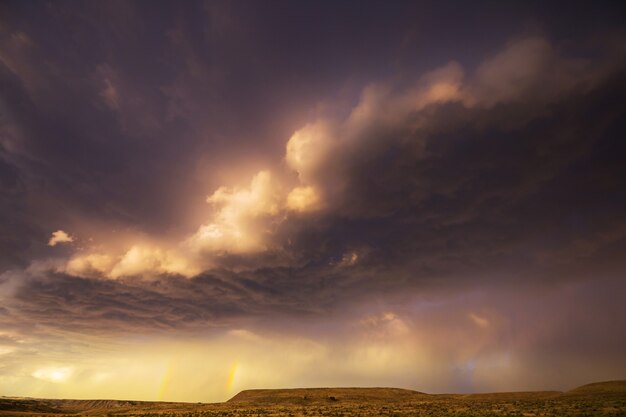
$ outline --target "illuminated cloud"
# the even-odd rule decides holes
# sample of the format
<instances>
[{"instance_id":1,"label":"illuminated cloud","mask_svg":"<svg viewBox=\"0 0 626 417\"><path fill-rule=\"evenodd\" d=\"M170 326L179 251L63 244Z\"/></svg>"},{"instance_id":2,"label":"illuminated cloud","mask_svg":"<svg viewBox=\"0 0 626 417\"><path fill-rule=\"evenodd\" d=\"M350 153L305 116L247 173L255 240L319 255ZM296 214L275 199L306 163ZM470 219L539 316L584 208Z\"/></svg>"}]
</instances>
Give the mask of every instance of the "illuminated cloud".
<instances>
[{"instance_id":1,"label":"illuminated cloud","mask_svg":"<svg viewBox=\"0 0 626 417\"><path fill-rule=\"evenodd\" d=\"M258 251L266 248L263 238L268 226L266 222L279 212L280 202L277 186L269 171L260 171L252 179L248 188L236 188L232 189L221 187L208 197L206 201L216 208L211 223L201 225L194 235L189 238L187 242L193 250L203 252L224 252L241 253Z\"/></svg>"},{"instance_id":2,"label":"illuminated cloud","mask_svg":"<svg viewBox=\"0 0 626 417\"><path fill-rule=\"evenodd\" d=\"M598 73L590 69L584 60L562 58L546 39L532 37L511 42L500 52L486 60L468 77L459 63L453 61L420 77L408 88L397 88L391 83L373 83L364 88L359 101L344 120L324 118L308 124L294 133L287 143L285 158L289 167L297 172L301 183L307 186L313 183L317 194L332 202L336 211L343 201L355 196L355 181L361 181L361 168L376 172L384 178L386 167L375 166L381 156L401 148L418 160L423 157L427 137L442 128L440 117L434 117L438 107L455 104L469 112L491 107L498 103L535 103L522 114L532 118L541 113L544 104L578 88L588 88L590 81L598 78ZM381 180L371 179L374 185ZM360 211L369 209L360 206Z\"/></svg>"},{"instance_id":3,"label":"illuminated cloud","mask_svg":"<svg viewBox=\"0 0 626 417\"><path fill-rule=\"evenodd\" d=\"M124 254L120 260L111 270L109 276L113 278L118 278L124 276L130 276L152 274L176 274L184 276L192 276L201 271L191 266L186 259L172 252L160 248L134 245Z\"/></svg>"},{"instance_id":4,"label":"illuminated cloud","mask_svg":"<svg viewBox=\"0 0 626 417\"><path fill-rule=\"evenodd\" d=\"M287 196L287 209L295 211L304 212L317 209L321 203L319 194L313 186L300 186L291 190Z\"/></svg>"},{"instance_id":5,"label":"illuminated cloud","mask_svg":"<svg viewBox=\"0 0 626 417\"><path fill-rule=\"evenodd\" d=\"M196 267L190 259L179 254L175 251L166 249L154 245L136 244L119 256L113 256L108 254L98 253L79 254L69 260L64 270L69 274L88 277L106 277L114 279L127 276L135 276L152 277L164 274L174 274L188 277L198 274L201 270Z\"/></svg>"},{"instance_id":6,"label":"illuminated cloud","mask_svg":"<svg viewBox=\"0 0 626 417\"><path fill-rule=\"evenodd\" d=\"M48 242L49 247L50 246L56 246L57 244L64 243L69 243L74 241L74 238L62 230L58 230L58 231L53 232L51 237Z\"/></svg>"},{"instance_id":7,"label":"illuminated cloud","mask_svg":"<svg viewBox=\"0 0 626 417\"><path fill-rule=\"evenodd\" d=\"M560 94L574 89L594 76L581 61L562 58L546 39L534 37L511 42L500 52L487 59L468 77L460 64L454 61L418 77L406 88L397 88L390 82L371 83L364 88L358 101L343 120L329 117L318 119L295 131L286 142L284 159L288 170L261 170L254 175L247 186L219 186L206 200L212 210L207 220L193 234L169 245L131 243L113 253L92 251L75 255L67 262L66 272L83 276L104 276L112 278L166 274L176 274L188 277L215 266L218 259L227 255L257 254L284 247L284 239L290 240L292 236L279 235L279 229L299 231L289 213L315 212L319 215L379 216L394 210L406 203L398 190L412 188L408 196L419 201L412 165L428 156L425 149L432 135L443 129L437 111L451 105L457 106L467 112L481 111L503 103L533 103L523 114L530 117L542 107L533 100L556 100ZM348 266L356 264L359 254L345 252L337 265ZM551 85L549 94L533 94L546 81ZM116 99L112 85L103 97L109 101ZM106 77L115 75L109 67L102 67L100 71ZM72 239L60 232L54 243ZM456 120L444 121L444 125L455 126ZM556 73L560 77L558 82L549 82ZM297 174L297 182L293 184L292 173ZM385 155L397 153L395 160ZM399 167L408 171L398 172ZM488 117L483 123L490 124Z\"/></svg>"},{"instance_id":8,"label":"illuminated cloud","mask_svg":"<svg viewBox=\"0 0 626 417\"><path fill-rule=\"evenodd\" d=\"M66 271L70 274L78 276L92 276L107 275L111 270L115 262L110 255L93 253L92 254L82 255L75 255L67 262Z\"/></svg>"},{"instance_id":9,"label":"illuminated cloud","mask_svg":"<svg viewBox=\"0 0 626 417\"><path fill-rule=\"evenodd\" d=\"M331 125L324 121L319 121L305 126L294 133L287 142L285 159L289 167L298 173L300 180L304 183L310 183L319 174L318 170L323 161L326 160L336 145L337 138L333 134Z\"/></svg>"},{"instance_id":10,"label":"illuminated cloud","mask_svg":"<svg viewBox=\"0 0 626 417\"><path fill-rule=\"evenodd\" d=\"M411 87L405 90L394 90L392 85L382 84L373 84L368 86L363 90L359 103L354 107L345 123L344 135L352 140L362 140L370 137L367 129L378 129L383 128L390 129L407 123L407 116L423 110L429 105L444 104L448 102L461 101L464 97L462 81L464 76L463 70L457 62L450 62L449 64L422 75Z\"/></svg>"}]
</instances>

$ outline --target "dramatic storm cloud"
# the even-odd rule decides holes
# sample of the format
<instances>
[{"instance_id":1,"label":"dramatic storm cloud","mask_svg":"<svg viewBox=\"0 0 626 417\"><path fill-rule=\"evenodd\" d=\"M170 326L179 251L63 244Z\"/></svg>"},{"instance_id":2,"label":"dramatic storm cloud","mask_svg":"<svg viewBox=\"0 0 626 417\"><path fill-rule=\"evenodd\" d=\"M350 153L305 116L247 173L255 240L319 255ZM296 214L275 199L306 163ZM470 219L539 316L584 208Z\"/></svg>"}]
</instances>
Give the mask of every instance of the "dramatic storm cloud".
<instances>
[{"instance_id":1,"label":"dramatic storm cloud","mask_svg":"<svg viewBox=\"0 0 626 417\"><path fill-rule=\"evenodd\" d=\"M549 9L533 5L496 7L395 4L324 4L224 2L153 3L147 2L8 2L0 6L0 385L3 394L55 397L107 397L201 401L220 401L244 388L323 386L395 386L433 392L454 391L556 389L625 376L626 256L626 39L623 10L613 4Z\"/></svg>"}]
</instances>

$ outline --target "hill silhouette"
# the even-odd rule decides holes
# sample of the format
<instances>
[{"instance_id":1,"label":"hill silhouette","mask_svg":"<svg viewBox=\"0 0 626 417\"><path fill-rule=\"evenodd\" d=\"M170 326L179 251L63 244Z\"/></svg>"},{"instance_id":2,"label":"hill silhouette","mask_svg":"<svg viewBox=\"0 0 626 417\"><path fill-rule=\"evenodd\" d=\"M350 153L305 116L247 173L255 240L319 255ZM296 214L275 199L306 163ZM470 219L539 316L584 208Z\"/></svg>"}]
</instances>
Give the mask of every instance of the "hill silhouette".
<instances>
[{"instance_id":1,"label":"hill silhouette","mask_svg":"<svg viewBox=\"0 0 626 417\"><path fill-rule=\"evenodd\" d=\"M11 416L48 416L58 414L83 415L126 415L130 416L163 415L230 416L266 415L270 416L293 415L342 415L348 416L357 415L365 416L382 415L407 416L411 415L438 416L472 411L477 416L504 413L530 413L534 415L626 415L626 379L587 384L565 392L551 391L478 393L474 394L429 394L408 389L390 388L309 388L281 389L254 389L242 391L224 403L193 403L95 399L91 400L45 399L14 397L0 397L0 415Z\"/></svg>"},{"instance_id":2,"label":"hill silhouette","mask_svg":"<svg viewBox=\"0 0 626 417\"><path fill-rule=\"evenodd\" d=\"M626 380L616 380L614 381L610 381L593 383L580 386L569 391L567 391L567 394L593 394L600 393L604 394L609 393L626 393Z\"/></svg>"}]
</instances>

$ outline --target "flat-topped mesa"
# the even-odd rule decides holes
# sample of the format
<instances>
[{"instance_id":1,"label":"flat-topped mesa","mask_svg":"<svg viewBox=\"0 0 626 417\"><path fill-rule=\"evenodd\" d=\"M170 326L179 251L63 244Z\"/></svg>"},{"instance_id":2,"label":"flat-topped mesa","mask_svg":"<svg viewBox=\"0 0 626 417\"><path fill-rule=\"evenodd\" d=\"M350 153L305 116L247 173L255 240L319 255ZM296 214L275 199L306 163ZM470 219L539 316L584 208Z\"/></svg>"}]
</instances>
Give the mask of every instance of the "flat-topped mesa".
<instances>
[{"instance_id":1,"label":"flat-topped mesa","mask_svg":"<svg viewBox=\"0 0 626 417\"><path fill-rule=\"evenodd\" d=\"M240 404L244 403L251 404L306 404L323 402L330 403L339 402L343 403L350 402L383 402L416 401L428 399L433 399L431 395L416 391L406 389L392 388L297 388L295 389L254 389L242 391L230 399L227 403L234 404Z\"/></svg>"}]
</instances>

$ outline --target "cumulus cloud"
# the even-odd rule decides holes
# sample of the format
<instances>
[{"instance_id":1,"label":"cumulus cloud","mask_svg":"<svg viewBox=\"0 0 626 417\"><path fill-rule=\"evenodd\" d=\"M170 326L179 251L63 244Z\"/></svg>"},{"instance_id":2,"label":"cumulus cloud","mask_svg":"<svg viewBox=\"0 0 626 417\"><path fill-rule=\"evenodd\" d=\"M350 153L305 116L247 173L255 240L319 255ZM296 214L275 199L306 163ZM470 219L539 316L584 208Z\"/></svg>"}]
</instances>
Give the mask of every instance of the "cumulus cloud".
<instances>
[{"instance_id":1,"label":"cumulus cloud","mask_svg":"<svg viewBox=\"0 0 626 417\"><path fill-rule=\"evenodd\" d=\"M313 186L298 186L291 190L287 196L287 209L302 212L314 210L318 208L321 202L321 198L316 190Z\"/></svg>"},{"instance_id":2,"label":"cumulus cloud","mask_svg":"<svg viewBox=\"0 0 626 417\"><path fill-rule=\"evenodd\" d=\"M113 268L110 273L111 278L116 278L122 276L142 275L147 273L154 274L172 273L187 276L192 276L201 271L190 266L187 260L174 254L170 251L164 251L163 249L134 245L126 252L118 263Z\"/></svg>"},{"instance_id":3,"label":"cumulus cloud","mask_svg":"<svg viewBox=\"0 0 626 417\"><path fill-rule=\"evenodd\" d=\"M56 246L57 244L64 243L70 243L74 241L74 238L62 230L58 230L58 231L53 232L48 242L49 247L50 246Z\"/></svg>"},{"instance_id":4,"label":"cumulus cloud","mask_svg":"<svg viewBox=\"0 0 626 417\"><path fill-rule=\"evenodd\" d=\"M341 209L342 203L354 204L344 201L355 196L355 182L363 179L363 169L381 176L368 184L373 187L388 174L380 162L397 164L391 169L397 169L399 160L407 159L404 163L417 163L426 156L424 148L428 145L428 138L473 116L484 121L484 111L496 105L513 105L521 103L527 108L517 110L527 121L541 116L543 107L563 94L575 91L584 92L596 81L601 73L591 68L586 60L563 58L546 39L533 37L515 41L509 44L500 52L484 61L468 77L459 63L453 62L420 76L410 87L397 88L391 83L378 83L367 86L363 91L359 101L344 120L327 118L309 124L294 133L287 143L285 158L289 167L298 173L298 177L305 186L316 186L316 192L330 202L334 210ZM457 111L445 121L441 121L443 106L457 105ZM494 126L502 122L494 118ZM399 176L395 181L407 181ZM395 185L385 184L393 189ZM358 209L367 211L367 207Z\"/></svg>"},{"instance_id":5,"label":"cumulus cloud","mask_svg":"<svg viewBox=\"0 0 626 417\"><path fill-rule=\"evenodd\" d=\"M135 244L119 255L107 253L89 252L76 254L68 260L65 266L60 270L76 276L93 277L104 277L115 279L134 276L147 278L154 277L164 274L171 274L188 277L198 274L201 270L190 256L186 256L174 249L169 249L159 246L148 244Z\"/></svg>"},{"instance_id":6,"label":"cumulus cloud","mask_svg":"<svg viewBox=\"0 0 626 417\"><path fill-rule=\"evenodd\" d=\"M267 235L271 234L271 223L285 208L285 196L281 194L280 184L273 179L269 171L261 171L254 176L247 188L234 188L220 187L206 199L212 210L209 222L200 226L194 234L179 242L167 243L132 243L128 248L124 242L115 244L108 251L85 249L72 257L63 270L68 273L83 276L100 276L115 279L122 277L137 276L149 277L164 274L174 274L188 277L198 274L204 268L212 266L212 260L224 254L239 254L259 252L267 249ZM293 206L293 210L303 210L315 203L314 196L306 193L299 197L298 206Z\"/></svg>"},{"instance_id":7,"label":"cumulus cloud","mask_svg":"<svg viewBox=\"0 0 626 417\"><path fill-rule=\"evenodd\" d=\"M287 142L286 147L286 154L285 158L289 167L295 171L303 183L308 183L314 180L315 176L319 174L318 169L320 164L327 159L329 155L333 150L335 143L337 139L334 135L332 125L325 121L320 121L310 124L308 124L295 132Z\"/></svg>"},{"instance_id":8,"label":"cumulus cloud","mask_svg":"<svg viewBox=\"0 0 626 417\"><path fill-rule=\"evenodd\" d=\"M249 188L231 189L222 186L207 198L207 202L213 205L216 211L210 223L201 225L194 235L189 238L188 243L195 251L209 251L218 252L223 251L236 252L248 252L261 250L265 248L262 237L267 231L267 219L270 219L279 212L280 196L277 192L277 185L269 171L261 171L252 178Z\"/></svg>"},{"instance_id":9,"label":"cumulus cloud","mask_svg":"<svg viewBox=\"0 0 626 417\"><path fill-rule=\"evenodd\" d=\"M92 253L94 254L80 255L74 256L67 262L66 269L68 273L79 276L83 275L88 276L101 274L105 275L112 269L114 262L111 256L103 254Z\"/></svg>"}]
</instances>

